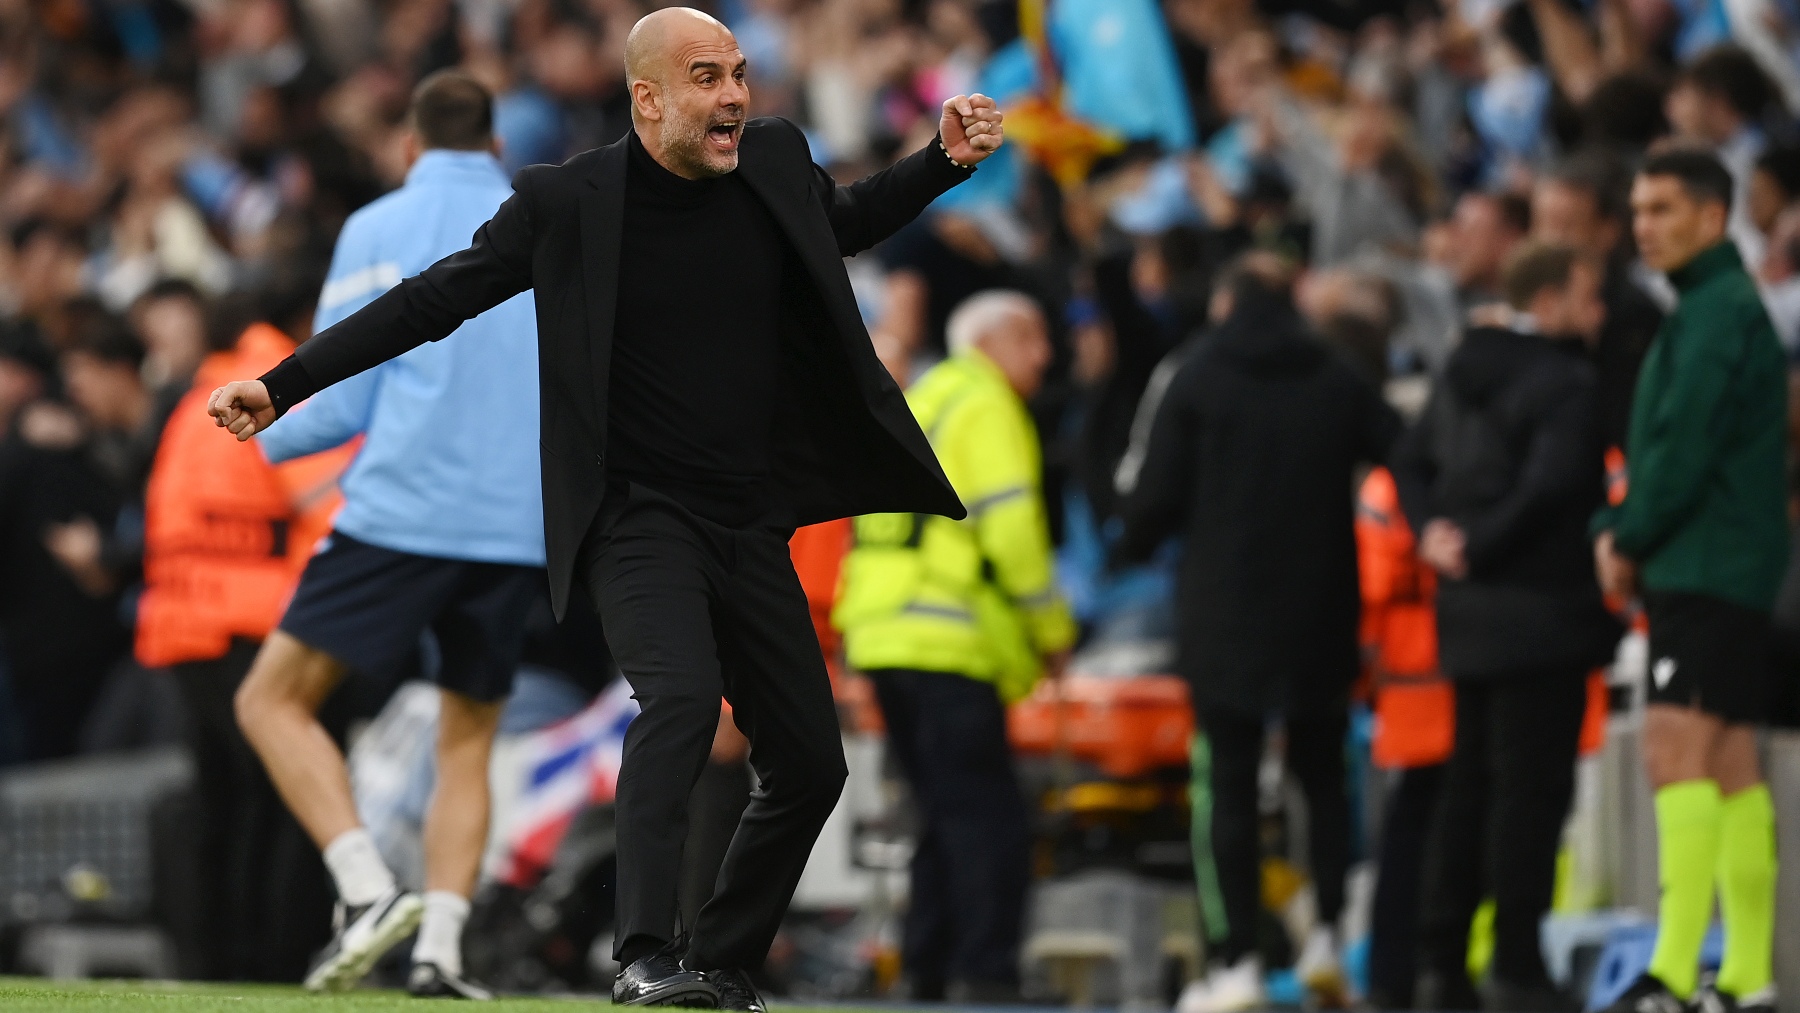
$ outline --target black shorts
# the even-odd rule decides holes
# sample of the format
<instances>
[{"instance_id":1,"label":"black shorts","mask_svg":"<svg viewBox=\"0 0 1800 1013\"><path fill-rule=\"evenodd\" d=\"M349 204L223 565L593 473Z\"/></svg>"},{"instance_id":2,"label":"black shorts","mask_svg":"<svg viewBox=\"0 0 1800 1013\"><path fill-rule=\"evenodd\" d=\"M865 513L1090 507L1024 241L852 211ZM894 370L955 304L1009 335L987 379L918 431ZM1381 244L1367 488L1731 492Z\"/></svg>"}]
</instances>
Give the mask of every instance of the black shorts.
<instances>
[{"instance_id":1,"label":"black shorts","mask_svg":"<svg viewBox=\"0 0 1800 1013\"><path fill-rule=\"evenodd\" d=\"M1645 598L1649 629L1648 702L1694 707L1731 723L1758 724L1767 720L1771 627L1769 614L1709 595L1683 592L1647 592Z\"/></svg>"},{"instance_id":2,"label":"black shorts","mask_svg":"<svg viewBox=\"0 0 1800 1013\"><path fill-rule=\"evenodd\" d=\"M307 566L279 627L300 641L363 673L384 676L409 658L427 629L435 634L441 657L437 680L441 687L482 702L506 698L521 658L527 614L548 586L543 568L428 557L385 549L334 531L322 544Z\"/></svg>"}]
</instances>

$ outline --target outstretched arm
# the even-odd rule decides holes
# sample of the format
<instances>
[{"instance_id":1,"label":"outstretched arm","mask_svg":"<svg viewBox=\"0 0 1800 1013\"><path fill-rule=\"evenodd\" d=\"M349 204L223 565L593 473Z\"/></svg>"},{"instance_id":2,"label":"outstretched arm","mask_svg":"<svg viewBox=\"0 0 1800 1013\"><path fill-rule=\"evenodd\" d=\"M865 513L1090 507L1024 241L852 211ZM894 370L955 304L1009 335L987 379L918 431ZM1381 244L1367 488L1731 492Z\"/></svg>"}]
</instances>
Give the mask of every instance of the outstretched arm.
<instances>
[{"instance_id":1,"label":"outstretched arm","mask_svg":"<svg viewBox=\"0 0 1800 1013\"><path fill-rule=\"evenodd\" d=\"M975 166L1003 144L1003 116L993 99L977 94L953 97L943 104L938 139L884 170L846 186L838 186L824 169L814 166L825 207L842 255L850 257L879 243L918 216L935 198L970 177Z\"/></svg>"},{"instance_id":2,"label":"outstretched arm","mask_svg":"<svg viewBox=\"0 0 1800 1013\"><path fill-rule=\"evenodd\" d=\"M527 173L518 175L515 192L475 234L470 247L441 260L378 297L368 305L305 343L296 353L256 380L233 382L215 390L207 408L219 425L230 429L241 442L262 431L293 406L319 390L396 357L425 342L442 339L466 321L530 287L533 234Z\"/></svg>"}]
</instances>

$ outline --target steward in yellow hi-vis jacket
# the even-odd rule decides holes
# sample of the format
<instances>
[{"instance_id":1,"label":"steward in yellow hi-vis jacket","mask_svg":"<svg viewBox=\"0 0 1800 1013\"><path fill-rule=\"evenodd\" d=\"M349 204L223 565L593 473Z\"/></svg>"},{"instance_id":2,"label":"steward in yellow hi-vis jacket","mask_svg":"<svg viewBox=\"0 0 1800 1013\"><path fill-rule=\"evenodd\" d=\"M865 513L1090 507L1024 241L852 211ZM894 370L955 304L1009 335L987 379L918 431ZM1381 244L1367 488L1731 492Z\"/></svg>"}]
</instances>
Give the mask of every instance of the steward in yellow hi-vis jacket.
<instances>
[{"instance_id":1,"label":"steward in yellow hi-vis jacket","mask_svg":"<svg viewBox=\"0 0 1800 1013\"><path fill-rule=\"evenodd\" d=\"M1074 638L1074 623L1054 584L1054 563L1041 491L1041 458L1036 432L1025 405L995 362L979 349L970 349L931 368L907 392L908 401L970 516L961 522L933 515L877 514L856 519L854 545L846 560L832 621L844 633L848 665L859 670L911 668L953 673L992 684L1007 704L1026 696L1043 672L1043 657L1068 649Z\"/></svg>"},{"instance_id":2,"label":"steward in yellow hi-vis jacket","mask_svg":"<svg viewBox=\"0 0 1800 1013\"><path fill-rule=\"evenodd\" d=\"M973 296L954 312L946 329L952 357L927 371L906 393L910 405L969 515L962 521L908 514L869 515L856 519L854 544L843 565L833 622L843 632L848 665L872 676L887 726L889 745L914 788L924 823L912 868L912 892L903 938L903 967L914 999L989 1002L1016 996L1019 937L1029 866L1027 812L1009 759L1004 704L1022 697L1075 640L1074 622L1055 586L1053 560L1042 497L1040 448L1025 402L1036 390L1051 355L1043 316L1033 301L1015 292L991 291Z\"/></svg>"}]
</instances>

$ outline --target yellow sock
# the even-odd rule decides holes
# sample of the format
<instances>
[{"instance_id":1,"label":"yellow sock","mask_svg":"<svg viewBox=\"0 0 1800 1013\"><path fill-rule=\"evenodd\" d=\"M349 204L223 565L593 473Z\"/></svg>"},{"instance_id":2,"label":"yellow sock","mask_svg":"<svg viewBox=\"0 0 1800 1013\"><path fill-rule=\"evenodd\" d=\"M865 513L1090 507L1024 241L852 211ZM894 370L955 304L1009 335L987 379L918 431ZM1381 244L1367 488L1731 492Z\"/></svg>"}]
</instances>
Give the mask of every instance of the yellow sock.
<instances>
[{"instance_id":1,"label":"yellow sock","mask_svg":"<svg viewBox=\"0 0 1800 1013\"><path fill-rule=\"evenodd\" d=\"M1714 873L1718 866L1722 803L1718 784L1710 779L1694 779L1667 785L1655 794L1658 834L1661 893L1657 939L1649 971L1677 996L1687 1000L1696 989L1699 955L1712 914Z\"/></svg>"},{"instance_id":2,"label":"yellow sock","mask_svg":"<svg viewBox=\"0 0 1800 1013\"><path fill-rule=\"evenodd\" d=\"M1759 784L1724 798L1721 807L1717 881L1724 924L1724 956L1717 983L1720 990L1738 998L1754 994L1772 982L1772 945L1774 928L1777 869L1774 808L1767 784Z\"/></svg>"}]
</instances>

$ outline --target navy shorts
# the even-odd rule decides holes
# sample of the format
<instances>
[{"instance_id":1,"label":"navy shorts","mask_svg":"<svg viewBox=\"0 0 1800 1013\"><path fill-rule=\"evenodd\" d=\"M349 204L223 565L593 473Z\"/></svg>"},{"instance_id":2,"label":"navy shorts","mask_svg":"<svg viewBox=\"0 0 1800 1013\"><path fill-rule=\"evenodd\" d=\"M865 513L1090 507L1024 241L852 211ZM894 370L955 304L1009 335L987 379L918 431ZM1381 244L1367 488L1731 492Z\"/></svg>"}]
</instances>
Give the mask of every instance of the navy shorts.
<instances>
[{"instance_id":1,"label":"navy shorts","mask_svg":"<svg viewBox=\"0 0 1800 1013\"><path fill-rule=\"evenodd\" d=\"M528 613L548 585L543 568L428 557L385 549L334 531L311 558L279 627L286 633L360 672L383 676L409 658L427 629L436 635L441 659L437 681L441 687L479 701L496 701L508 696L521 657Z\"/></svg>"},{"instance_id":2,"label":"navy shorts","mask_svg":"<svg viewBox=\"0 0 1800 1013\"><path fill-rule=\"evenodd\" d=\"M1706 594L1650 591L1644 596L1649 627L1648 701L1695 708L1733 724L1760 724L1767 720L1772 633L1770 615Z\"/></svg>"}]
</instances>

